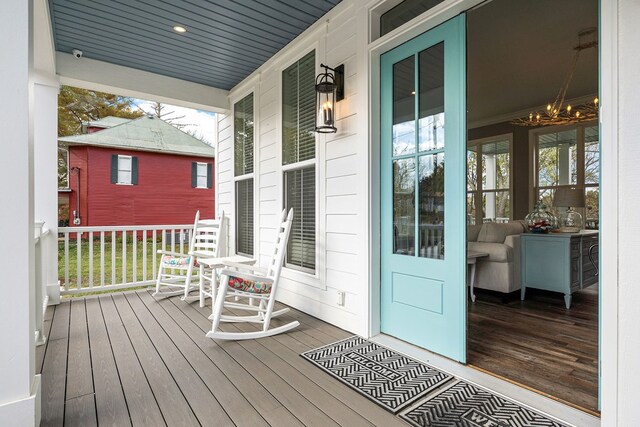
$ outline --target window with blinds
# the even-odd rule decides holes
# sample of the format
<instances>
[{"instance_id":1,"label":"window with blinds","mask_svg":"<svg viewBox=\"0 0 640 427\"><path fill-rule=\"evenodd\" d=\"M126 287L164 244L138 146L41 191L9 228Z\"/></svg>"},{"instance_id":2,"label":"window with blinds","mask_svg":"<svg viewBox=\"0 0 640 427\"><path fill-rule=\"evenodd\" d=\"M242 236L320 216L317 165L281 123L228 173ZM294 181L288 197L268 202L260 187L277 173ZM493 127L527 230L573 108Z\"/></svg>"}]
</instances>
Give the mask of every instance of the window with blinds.
<instances>
[{"instance_id":1,"label":"window with blinds","mask_svg":"<svg viewBox=\"0 0 640 427\"><path fill-rule=\"evenodd\" d=\"M234 176L241 176L245 179L236 180L235 196L236 204L235 208L236 216L236 253L250 256L254 254L254 198L253 191L254 151L254 104L253 93L234 104Z\"/></svg>"},{"instance_id":2,"label":"window with blinds","mask_svg":"<svg viewBox=\"0 0 640 427\"><path fill-rule=\"evenodd\" d=\"M250 256L254 254L254 238L253 231L254 218L253 191L253 178L247 179L236 181L236 253Z\"/></svg>"},{"instance_id":3,"label":"window with blinds","mask_svg":"<svg viewBox=\"0 0 640 427\"><path fill-rule=\"evenodd\" d=\"M303 57L283 71L282 81L283 93L283 120L282 124L283 144L283 164L287 165L315 158L315 137L314 128L316 119L315 102L315 51L312 51Z\"/></svg>"},{"instance_id":4,"label":"window with blinds","mask_svg":"<svg viewBox=\"0 0 640 427\"><path fill-rule=\"evenodd\" d=\"M315 248L316 225L315 202L316 188L315 183L315 166L303 168L284 172L285 204L287 212L293 207L294 216L287 249L286 266L314 272L316 259Z\"/></svg>"},{"instance_id":5,"label":"window with blinds","mask_svg":"<svg viewBox=\"0 0 640 427\"><path fill-rule=\"evenodd\" d=\"M234 104L234 175L239 176L253 173L254 116L253 109L253 93Z\"/></svg>"}]
</instances>

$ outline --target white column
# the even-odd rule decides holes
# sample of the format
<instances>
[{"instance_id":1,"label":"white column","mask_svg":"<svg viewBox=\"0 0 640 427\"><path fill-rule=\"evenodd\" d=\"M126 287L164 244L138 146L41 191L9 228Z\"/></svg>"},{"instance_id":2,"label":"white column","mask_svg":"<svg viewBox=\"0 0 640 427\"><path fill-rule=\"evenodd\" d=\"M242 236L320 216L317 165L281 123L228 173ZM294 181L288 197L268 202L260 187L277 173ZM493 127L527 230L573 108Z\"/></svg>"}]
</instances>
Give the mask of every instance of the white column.
<instances>
[{"instance_id":1,"label":"white column","mask_svg":"<svg viewBox=\"0 0 640 427\"><path fill-rule=\"evenodd\" d=\"M3 269L0 304L0 425L15 426L30 426L39 422L39 376L35 376L35 339L34 238L33 193L33 136L29 74L32 61L30 37L32 25L32 1L16 0L1 0L0 5L0 92L3 96L0 105L0 118L2 125L2 154L0 158L0 196L2 203L0 214L0 259L10 261L10 267Z\"/></svg>"},{"instance_id":2,"label":"white column","mask_svg":"<svg viewBox=\"0 0 640 427\"><path fill-rule=\"evenodd\" d=\"M617 228L611 227L603 228L603 233L617 234L617 264L607 263L608 267L617 268L617 300L618 307L617 330L606 329L603 322L604 334L617 333L618 341L617 364L617 390L606 389L607 393L615 392L617 399L615 407L610 406L612 396L603 394L603 399L607 399L607 405L603 411L618 410L617 425L622 426L638 425L638 403L640 399L640 287L638 281L638 256L640 252L640 219L638 215L640 211L640 123L637 106L640 83L637 75L640 68L640 56L637 51L640 44L640 32L637 27L640 20L640 3L636 0L618 0L618 31L617 35L618 51L617 66L618 92L618 105L607 106L603 103L603 108L617 108L618 122L617 184L618 188L617 200L606 202L617 205ZM607 412L603 412L603 425L613 425ZM608 282L606 274L603 278L603 287L616 284ZM611 206L607 205L604 212L612 212ZM602 346L607 346L611 341L607 339ZM604 225L608 226L607 218L603 218ZM607 185L603 176L604 192ZM606 327L613 326L608 321ZM609 303L603 299L603 305ZM606 251L602 256L607 257Z\"/></svg>"},{"instance_id":3,"label":"white column","mask_svg":"<svg viewBox=\"0 0 640 427\"><path fill-rule=\"evenodd\" d=\"M58 217L57 206L57 101L59 86L53 77L51 81L37 80L34 85L34 205L35 221L44 221L44 227L50 232L41 239L43 271L43 279L46 286L50 304L58 304L60 299L60 289L58 285L57 226Z\"/></svg>"}]
</instances>

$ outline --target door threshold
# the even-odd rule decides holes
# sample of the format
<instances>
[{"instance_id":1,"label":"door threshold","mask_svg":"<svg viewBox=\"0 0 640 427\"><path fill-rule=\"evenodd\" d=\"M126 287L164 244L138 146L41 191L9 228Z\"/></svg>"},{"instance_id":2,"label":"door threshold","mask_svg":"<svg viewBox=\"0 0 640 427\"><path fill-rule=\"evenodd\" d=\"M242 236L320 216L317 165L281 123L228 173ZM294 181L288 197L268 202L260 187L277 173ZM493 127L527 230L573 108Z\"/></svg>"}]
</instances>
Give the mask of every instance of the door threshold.
<instances>
[{"instance_id":1,"label":"door threshold","mask_svg":"<svg viewBox=\"0 0 640 427\"><path fill-rule=\"evenodd\" d=\"M601 425L599 417L592 413L565 402L540 393L529 388L489 373L484 370L466 365L395 338L384 334L379 334L369 339L372 341L430 365L465 381L485 388L496 394L519 403L524 406L573 426L586 427L595 427Z\"/></svg>"}]
</instances>

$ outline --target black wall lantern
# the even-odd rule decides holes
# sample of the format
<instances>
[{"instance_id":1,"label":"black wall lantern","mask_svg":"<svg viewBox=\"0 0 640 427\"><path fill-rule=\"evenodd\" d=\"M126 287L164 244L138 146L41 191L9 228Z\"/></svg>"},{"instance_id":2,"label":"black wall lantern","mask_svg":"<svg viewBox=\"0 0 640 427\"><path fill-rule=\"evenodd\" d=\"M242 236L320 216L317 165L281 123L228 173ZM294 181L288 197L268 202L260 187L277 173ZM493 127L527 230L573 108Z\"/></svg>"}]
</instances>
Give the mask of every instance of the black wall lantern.
<instances>
[{"instance_id":1,"label":"black wall lantern","mask_svg":"<svg viewBox=\"0 0 640 427\"><path fill-rule=\"evenodd\" d=\"M334 133L338 131L335 125L335 103L340 100L344 99L344 64L333 69L321 63L321 67L325 69L325 72L320 74L316 77L316 83L315 87L316 91L317 122L315 128L315 132L322 133Z\"/></svg>"}]
</instances>

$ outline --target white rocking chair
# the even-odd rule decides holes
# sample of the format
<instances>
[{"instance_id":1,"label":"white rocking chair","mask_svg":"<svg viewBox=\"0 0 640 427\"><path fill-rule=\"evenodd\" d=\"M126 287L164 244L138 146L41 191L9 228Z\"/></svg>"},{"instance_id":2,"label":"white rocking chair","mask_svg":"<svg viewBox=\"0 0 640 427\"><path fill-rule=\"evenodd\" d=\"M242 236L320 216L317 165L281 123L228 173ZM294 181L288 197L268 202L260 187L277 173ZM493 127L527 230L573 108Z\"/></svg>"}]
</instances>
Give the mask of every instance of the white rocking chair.
<instances>
[{"instance_id":1,"label":"white rocking chair","mask_svg":"<svg viewBox=\"0 0 640 427\"><path fill-rule=\"evenodd\" d=\"M294 321L275 328L269 328L271 319L288 312L289 308L274 311L275 298L280 277L285 252L293 218L293 208L287 213L283 210L277 233L274 252L267 269L263 269L246 265L234 263L221 271L221 282L214 303L212 318L212 330L205 335L212 339L235 340L252 339L270 336L285 332L299 326L299 321ZM245 322L261 324L263 330L251 332L224 332L219 330L219 322ZM239 316L223 315L222 311L224 307L252 312L252 315ZM249 304L237 302L248 298ZM231 297L236 297L231 301L226 299ZM259 302L254 306L254 301Z\"/></svg>"},{"instance_id":2,"label":"white rocking chair","mask_svg":"<svg viewBox=\"0 0 640 427\"><path fill-rule=\"evenodd\" d=\"M200 220L200 212L197 211L195 218L193 231L190 238L187 254L168 251L158 250L157 253L162 254L156 281L156 289L152 296L170 296L182 294L182 300L188 299L190 291L199 289L199 283L192 284L194 276L194 267L198 267L196 257L219 257L221 248L224 243L224 238L226 232L224 211L218 219ZM163 286L170 289L161 290Z\"/></svg>"}]
</instances>

